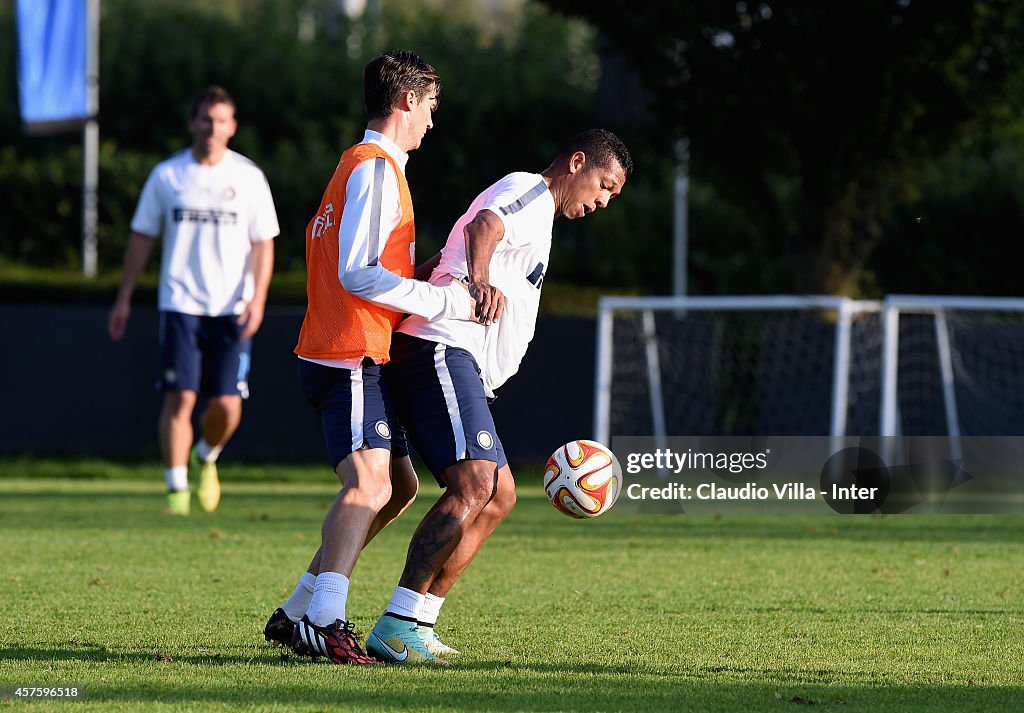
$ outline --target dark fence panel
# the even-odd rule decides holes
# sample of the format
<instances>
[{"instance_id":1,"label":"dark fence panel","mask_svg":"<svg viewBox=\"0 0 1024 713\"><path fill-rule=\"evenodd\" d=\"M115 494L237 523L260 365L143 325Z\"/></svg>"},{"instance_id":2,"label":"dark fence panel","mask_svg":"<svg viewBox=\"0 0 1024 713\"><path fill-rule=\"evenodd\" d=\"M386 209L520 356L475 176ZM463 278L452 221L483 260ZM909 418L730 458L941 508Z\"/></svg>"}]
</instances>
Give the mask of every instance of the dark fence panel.
<instances>
[{"instance_id":1,"label":"dark fence panel","mask_svg":"<svg viewBox=\"0 0 1024 713\"><path fill-rule=\"evenodd\" d=\"M151 308L135 308L123 342L115 344L107 338L105 306L0 305L0 454L157 457L156 422L161 399L154 387L157 371L157 312ZM591 436L594 363L594 322L589 319L542 317L533 343L519 373L501 390L493 408L499 434L513 465L542 465L549 453L567 440ZM293 350L302 316L301 308L271 308L254 343L250 399L246 402L242 423L226 454L226 458L257 461L326 461L319 420L298 391Z\"/></svg>"}]
</instances>

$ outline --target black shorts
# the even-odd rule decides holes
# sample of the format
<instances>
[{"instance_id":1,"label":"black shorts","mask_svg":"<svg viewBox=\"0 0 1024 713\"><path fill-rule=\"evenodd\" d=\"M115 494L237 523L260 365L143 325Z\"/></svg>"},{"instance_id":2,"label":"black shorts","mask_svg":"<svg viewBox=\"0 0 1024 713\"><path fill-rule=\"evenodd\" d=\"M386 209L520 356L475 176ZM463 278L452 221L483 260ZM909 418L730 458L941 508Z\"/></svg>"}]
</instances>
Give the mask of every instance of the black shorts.
<instances>
[{"instance_id":1,"label":"black shorts","mask_svg":"<svg viewBox=\"0 0 1024 713\"><path fill-rule=\"evenodd\" d=\"M237 316L199 316L161 310L159 325L160 357L160 376L156 384L160 391L194 391L205 396L237 395L247 399L249 393L248 379L251 357L251 339L242 340L239 336L244 326L237 323Z\"/></svg>"},{"instance_id":2,"label":"black shorts","mask_svg":"<svg viewBox=\"0 0 1024 713\"><path fill-rule=\"evenodd\" d=\"M464 349L428 341L401 333L394 333L390 352L391 360L383 369L400 420L407 430L409 440L432 473L444 485L441 475L446 468L462 460L475 459L493 461L498 469L508 464L496 431L476 362L471 353Z\"/></svg>"},{"instance_id":3,"label":"black shorts","mask_svg":"<svg viewBox=\"0 0 1024 713\"><path fill-rule=\"evenodd\" d=\"M330 463L333 469L351 453L362 448L384 448L391 451L394 459L409 455L405 432L397 421L385 384L380 375L381 367L368 360L360 368L352 369L330 367L298 359L298 373L300 385L307 400L320 414Z\"/></svg>"}]
</instances>

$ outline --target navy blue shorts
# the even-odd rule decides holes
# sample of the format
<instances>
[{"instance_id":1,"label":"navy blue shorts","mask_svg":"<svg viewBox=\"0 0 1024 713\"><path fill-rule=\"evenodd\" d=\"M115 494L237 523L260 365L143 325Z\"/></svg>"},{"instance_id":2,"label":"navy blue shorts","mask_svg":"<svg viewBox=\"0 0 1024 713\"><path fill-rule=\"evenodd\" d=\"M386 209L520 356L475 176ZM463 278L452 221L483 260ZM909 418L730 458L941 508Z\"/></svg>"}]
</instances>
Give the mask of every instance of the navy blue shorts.
<instances>
[{"instance_id":1,"label":"navy blue shorts","mask_svg":"<svg viewBox=\"0 0 1024 713\"><path fill-rule=\"evenodd\" d=\"M204 396L237 395L247 399L249 394L248 380L251 356L251 339L239 339L244 325L237 324L237 316L230 315L217 317L192 315L161 310L159 317L160 373L156 388L165 392L192 390Z\"/></svg>"},{"instance_id":2,"label":"navy blue shorts","mask_svg":"<svg viewBox=\"0 0 1024 713\"><path fill-rule=\"evenodd\" d=\"M508 464L504 451L496 432L476 361L468 350L424 340L401 333L394 333L390 352L391 360L382 370L393 395L398 416L408 433L409 441L439 482L444 485L441 475L449 466L466 459L488 460L496 463L498 469Z\"/></svg>"},{"instance_id":3,"label":"navy blue shorts","mask_svg":"<svg viewBox=\"0 0 1024 713\"><path fill-rule=\"evenodd\" d=\"M320 415L330 463L333 469L352 452L364 448L384 448L390 450L393 458L405 457L409 453L405 432L396 419L386 385L381 377L381 367L370 360L364 361L364 365L356 369L336 368L298 359L299 384L305 397Z\"/></svg>"}]
</instances>

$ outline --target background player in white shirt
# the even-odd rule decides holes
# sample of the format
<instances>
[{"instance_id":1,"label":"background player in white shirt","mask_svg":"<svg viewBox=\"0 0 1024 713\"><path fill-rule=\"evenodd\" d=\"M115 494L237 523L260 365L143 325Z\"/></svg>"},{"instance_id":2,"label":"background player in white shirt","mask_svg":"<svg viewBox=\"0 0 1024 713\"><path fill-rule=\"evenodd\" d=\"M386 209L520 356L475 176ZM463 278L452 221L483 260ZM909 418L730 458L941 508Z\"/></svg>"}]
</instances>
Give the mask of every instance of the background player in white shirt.
<instances>
[{"instance_id":1,"label":"background player in white shirt","mask_svg":"<svg viewBox=\"0 0 1024 713\"><path fill-rule=\"evenodd\" d=\"M216 508L221 495L214 462L239 425L243 398L247 398L251 339L262 324L274 258L273 239L280 231L271 192L263 172L249 160L227 148L237 129L234 101L222 87L207 87L193 102L188 125L193 144L157 165L146 180L131 226L120 287L108 320L108 333L116 342L123 337L129 317L132 292L159 236L163 238L159 293L161 360L160 386L165 394L159 420L159 439L168 490L168 512L187 516L190 506L188 467L193 443L192 414L200 394L207 398L201 421L202 435L191 454L201 471L199 503L207 512Z\"/></svg>"},{"instance_id":2,"label":"background player in white shirt","mask_svg":"<svg viewBox=\"0 0 1024 713\"><path fill-rule=\"evenodd\" d=\"M412 315L397 328L391 346L391 360L384 370L399 416L411 442L446 491L422 520L412 539L404 571L383 616L378 620L367 641L367 651L381 660L399 663L442 662L437 656L458 652L440 642L432 628L448 591L515 503L515 484L489 410L488 397L516 371L533 336L543 280L549 257L553 221L560 216L578 219L606 206L621 190L633 167L628 150L613 133L594 129L575 137L543 173L512 173L482 192L453 227L430 281L436 285L450 284L452 278L466 282L477 301L478 323L445 319L430 321ZM504 306L495 297L494 287L504 294Z\"/></svg>"}]
</instances>

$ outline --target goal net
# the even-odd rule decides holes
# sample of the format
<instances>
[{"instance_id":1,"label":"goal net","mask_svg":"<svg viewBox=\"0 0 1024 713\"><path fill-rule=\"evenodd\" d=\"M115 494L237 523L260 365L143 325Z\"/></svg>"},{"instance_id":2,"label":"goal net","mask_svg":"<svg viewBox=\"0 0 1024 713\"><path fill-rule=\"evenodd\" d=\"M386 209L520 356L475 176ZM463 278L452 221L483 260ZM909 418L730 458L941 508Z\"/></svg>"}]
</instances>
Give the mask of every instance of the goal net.
<instances>
[{"instance_id":1,"label":"goal net","mask_svg":"<svg viewBox=\"0 0 1024 713\"><path fill-rule=\"evenodd\" d=\"M883 316L882 386L879 433L883 435L1015 436L1024 434L1024 299L893 295L886 298Z\"/></svg>"},{"instance_id":2,"label":"goal net","mask_svg":"<svg viewBox=\"0 0 1024 713\"><path fill-rule=\"evenodd\" d=\"M594 434L603 443L612 436L945 435L1024 435L1024 300L891 296L884 301L860 301L837 297L769 296L765 297L604 297L599 305Z\"/></svg>"}]
</instances>

